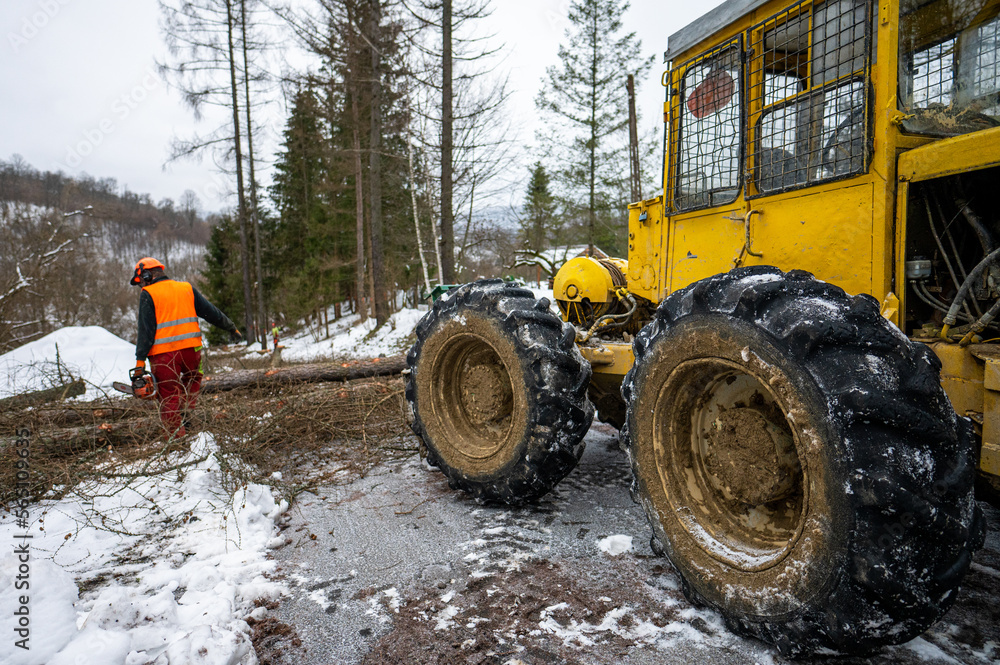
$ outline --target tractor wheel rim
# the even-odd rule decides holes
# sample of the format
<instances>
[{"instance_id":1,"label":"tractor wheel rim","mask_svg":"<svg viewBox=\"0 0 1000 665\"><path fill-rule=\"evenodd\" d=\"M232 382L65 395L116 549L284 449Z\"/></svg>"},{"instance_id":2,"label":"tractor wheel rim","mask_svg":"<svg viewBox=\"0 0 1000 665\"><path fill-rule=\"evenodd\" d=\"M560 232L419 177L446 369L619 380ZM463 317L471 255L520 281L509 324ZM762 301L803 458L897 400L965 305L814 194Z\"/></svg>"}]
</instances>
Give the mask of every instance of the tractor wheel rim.
<instances>
[{"instance_id":1,"label":"tractor wheel rim","mask_svg":"<svg viewBox=\"0 0 1000 665\"><path fill-rule=\"evenodd\" d=\"M451 447L464 456L475 459L484 459L495 455L507 442L513 423L514 402L513 397L514 389L509 370L494 347L484 338L475 333L458 334L449 341L447 349L437 357L433 374L441 379L436 381L433 399L433 409L448 431L453 433Z\"/></svg>"},{"instance_id":2,"label":"tractor wheel rim","mask_svg":"<svg viewBox=\"0 0 1000 665\"><path fill-rule=\"evenodd\" d=\"M694 544L719 561L735 569L750 571L769 569L787 556L801 535L808 505L808 479L801 457L801 437L786 415L789 411L764 378L734 362L720 358L699 358L678 364L661 387L654 409L654 447L658 473L672 507Z\"/></svg>"}]
</instances>

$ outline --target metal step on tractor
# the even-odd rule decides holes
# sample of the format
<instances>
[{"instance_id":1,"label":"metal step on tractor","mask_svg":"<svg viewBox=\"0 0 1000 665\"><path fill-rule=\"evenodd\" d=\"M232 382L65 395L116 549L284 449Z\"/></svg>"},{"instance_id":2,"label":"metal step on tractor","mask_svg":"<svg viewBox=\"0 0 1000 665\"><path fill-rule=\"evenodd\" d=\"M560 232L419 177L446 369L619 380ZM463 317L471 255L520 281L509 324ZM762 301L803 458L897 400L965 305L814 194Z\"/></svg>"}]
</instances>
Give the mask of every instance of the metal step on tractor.
<instances>
[{"instance_id":1,"label":"metal step on tractor","mask_svg":"<svg viewBox=\"0 0 1000 665\"><path fill-rule=\"evenodd\" d=\"M420 324L408 357L407 396L428 459L457 487L485 502L523 503L544 495L574 468L594 415L618 427L634 473L632 490L653 528L652 545L671 559L690 601L718 609L732 630L772 643L786 656L819 652L864 653L917 636L947 611L984 535L984 518L974 499L974 485L995 493L1000 484L1000 168L1000 0L730 0L668 38L666 87L663 195L628 206L628 259L572 258L554 276L554 295L561 317L530 291L495 279L466 284L440 297Z\"/></svg>"}]
</instances>

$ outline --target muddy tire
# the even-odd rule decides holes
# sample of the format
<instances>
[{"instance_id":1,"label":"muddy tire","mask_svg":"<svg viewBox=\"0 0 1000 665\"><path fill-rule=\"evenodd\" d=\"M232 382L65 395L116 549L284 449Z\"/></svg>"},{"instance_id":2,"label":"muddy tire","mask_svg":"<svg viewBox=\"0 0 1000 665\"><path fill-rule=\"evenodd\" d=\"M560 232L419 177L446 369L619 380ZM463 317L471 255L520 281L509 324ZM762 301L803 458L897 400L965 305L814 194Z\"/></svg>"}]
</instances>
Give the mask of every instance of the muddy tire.
<instances>
[{"instance_id":1,"label":"muddy tire","mask_svg":"<svg viewBox=\"0 0 1000 665\"><path fill-rule=\"evenodd\" d=\"M803 272L753 266L707 279L669 296L634 342L635 363L622 385L629 412L623 434L634 472L634 494L643 506L656 538L681 576L685 593L693 603L717 608L733 631L775 644L783 655L799 656L825 648L844 653L864 653L913 638L942 616L952 603L975 548L981 545L984 521L973 497L974 445L970 424L956 416L939 383L939 360L923 344L913 343L879 315L878 303L869 296L854 297Z\"/></svg>"},{"instance_id":2,"label":"muddy tire","mask_svg":"<svg viewBox=\"0 0 1000 665\"><path fill-rule=\"evenodd\" d=\"M588 393L588 397L594 406L597 420L620 430L624 424L626 413L625 405L621 398L620 385L609 385L603 386L592 380Z\"/></svg>"},{"instance_id":3,"label":"muddy tire","mask_svg":"<svg viewBox=\"0 0 1000 665\"><path fill-rule=\"evenodd\" d=\"M417 341L407 355L406 397L413 411L412 428L426 448L428 463L441 469L453 488L464 490L481 502L521 503L541 498L575 467L584 449L583 439L593 420L593 408L586 396L592 370L574 345L574 329L550 312L548 299L536 300L532 292L497 280L483 280L457 288L438 300L416 328Z\"/></svg>"},{"instance_id":4,"label":"muddy tire","mask_svg":"<svg viewBox=\"0 0 1000 665\"><path fill-rule=\"evenodd\" d=\"M976 489L977 499L987 502L995 507L1000 508L1000 478L982 473L978 478L976 484Z\"/></svg>"}]
</instances>

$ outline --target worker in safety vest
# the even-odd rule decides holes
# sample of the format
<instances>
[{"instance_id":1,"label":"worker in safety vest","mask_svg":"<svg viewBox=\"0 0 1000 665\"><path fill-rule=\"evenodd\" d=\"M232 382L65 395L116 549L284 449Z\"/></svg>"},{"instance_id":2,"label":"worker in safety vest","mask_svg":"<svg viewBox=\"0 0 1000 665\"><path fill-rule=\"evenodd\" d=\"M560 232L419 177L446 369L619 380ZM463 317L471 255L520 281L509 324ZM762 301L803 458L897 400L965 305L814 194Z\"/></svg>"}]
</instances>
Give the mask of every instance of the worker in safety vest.
<instances>
[{"instance_id":1,"label":"worker in safety vest","mask_svg":"<svg viewBox=\"0 0 1000 665\"><path fill-rule=\"evenodd\" d=\"M186 410L193 408L201 384L202 374L200 368L202 343L198 317L230 333L235 342L243 341L242 334L228 317L206 299L188 282L171 280L164 274L165 266L155 258L145 257L137 263L129 283L141 287L138 315L138 331L136 349L136 367L129 373L133 380L144 375L147 356L150 363L150 372L156 381L161 421L168 434L175 438L186 435L184 419Z\"/></svg>"}]
</instances>

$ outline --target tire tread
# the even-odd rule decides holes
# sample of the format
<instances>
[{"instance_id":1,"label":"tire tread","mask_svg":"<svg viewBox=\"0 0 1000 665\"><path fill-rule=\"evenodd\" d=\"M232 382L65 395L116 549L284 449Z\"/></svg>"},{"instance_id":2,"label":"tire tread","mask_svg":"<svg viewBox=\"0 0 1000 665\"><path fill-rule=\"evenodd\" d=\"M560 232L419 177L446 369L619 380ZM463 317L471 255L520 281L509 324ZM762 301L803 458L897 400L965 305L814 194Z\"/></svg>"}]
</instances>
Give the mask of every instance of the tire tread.
<instances>
[{"instance_id":1,"label":"tire tread","mask_svg":"<svg viewBox=\"0 0 1000 665\"><path fill-rule=\"evenodd\" d=\"M592 423L594 410L586 396L592 370L573 344L574 331L551 312L548 299L537 299L530 290L494 279L477 281L452 290L436 301L417 327L417 341L406 355L410 373L406 376L405 396L413 412L412 429L427 452L427 461L446 476L451 487L465 491L479 502L517 505L536 500L548 492L575 467L584 449L583 438ZM514 344L529 391L529 431L526 455L516 463L488 479L470 477L461 470L443 464L422 422L415 383L424 344L443 323L461 316L463 312L473 312L496 321L506 338Z\"/></svg>"},{"instance_id":2,"label":"tire tread","mask_svg":"<svg viewBox=\"0 0 1000 665\"><path fill-rule=\"evenodd\" d=\"M880 315L877 301L869 296L850 296L837 286L818 281L808 272L746 267L706 279L670 295L659 306L651 323L636 336L633 348L635 363L621 386L630 413L622 432L623 445L630 451L634 478L639 478L630 423L642 365L671 326L689 316L726 315L765 332L786 356L797 360L827 395L830 418L844 440L858 443L847 446L853 457L845 462L845 487L854 515L854 534L835 586L821 603L803 604L804 609L778 621L771 617L727 616L725 607L718 607L733 630L775 644L783 655L800 656L824 648L846 653L867 653L883 645L905 642L926 629L946 611L982 537L982 517L971 492L975 471L971 425L954 414L939 382L940 361L926 346L910 341ZM918 471L896 463L888 451L893 445L933 461L933 483ZM871 354L898 376L897 390L887 391L873 372L858 369ZM708 604L689 581L682 581L685 593L694 604ZM646 515L653 525L655 509L645 501ZM901 520L908 526L896 529Z\"/></svg>"}]
</instances>

